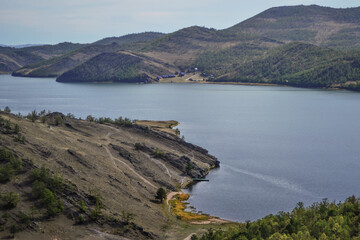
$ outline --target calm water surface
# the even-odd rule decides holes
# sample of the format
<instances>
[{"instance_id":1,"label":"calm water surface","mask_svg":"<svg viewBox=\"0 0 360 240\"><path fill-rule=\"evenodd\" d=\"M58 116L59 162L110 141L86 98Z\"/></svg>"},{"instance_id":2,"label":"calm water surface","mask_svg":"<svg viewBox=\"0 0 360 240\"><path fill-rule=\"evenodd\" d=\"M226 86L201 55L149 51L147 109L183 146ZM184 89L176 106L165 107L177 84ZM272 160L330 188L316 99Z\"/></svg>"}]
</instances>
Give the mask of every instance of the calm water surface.
<instances>
[{"instance_id":1,"label":"calm water surface","mask_svg":"<svg viewBox=\"0 0 360 240\"><path fill-rule=\"evenodd\" d=\"M221 168L213 171L208 175L210 182L199 183L192 188L190 201L198 210L227 219L240 221L257 219L271 213L291 210L300 200L307 205L324 198L340 201L353 194L360 196L360 94L346 91L335 91L315 90L279 87L183 84L154 84L142 85L120 84L70 84L56 83L54 79L16 78L6 75L0 75L0 109L8 106L15 112L27 113L35 109L39 111L44 109L66 113L73 113L78 117L84 118L88 115L114 117L125 116L134 119L169 120L177 120L181 122L180 129L186 140L206 148L221 161Z\"/></svg>"}]
</instances>

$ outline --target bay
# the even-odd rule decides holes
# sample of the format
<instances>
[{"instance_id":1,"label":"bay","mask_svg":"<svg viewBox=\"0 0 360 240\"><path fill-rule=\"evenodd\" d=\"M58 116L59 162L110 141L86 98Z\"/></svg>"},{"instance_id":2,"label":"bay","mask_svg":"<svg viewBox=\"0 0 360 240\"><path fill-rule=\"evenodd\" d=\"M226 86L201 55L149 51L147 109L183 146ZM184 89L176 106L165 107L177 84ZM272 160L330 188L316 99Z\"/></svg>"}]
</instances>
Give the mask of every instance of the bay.
<instances>
[{"instance_id":1,"label":"bay","mask_svg":"<svg viewBox=\"0 0 360 240\"><path fill-rule=\"evenodd\" d=\"M268 214L291 210L300 200L307 205L327 197L330 201L340 201L351 195L360 195L360 110L360 93L344 91L304 89L285 87L193 84L69 84L58 83L52 78L15 78L8 75L0 75L0 109L8 106L16 113L26 114L35 109L39 111L43 109L75 114L76 117L84 118L90 114L96 117L105 116L114 118L121 116L133 119L168 120L180 121L179 129L186 140L207 149L221 161L221 167L208 174L210 181L197 184L187 191L191 193L190 203L198 210L227 219L239 221L258 219Z\"/></svg>"}]
</instances>

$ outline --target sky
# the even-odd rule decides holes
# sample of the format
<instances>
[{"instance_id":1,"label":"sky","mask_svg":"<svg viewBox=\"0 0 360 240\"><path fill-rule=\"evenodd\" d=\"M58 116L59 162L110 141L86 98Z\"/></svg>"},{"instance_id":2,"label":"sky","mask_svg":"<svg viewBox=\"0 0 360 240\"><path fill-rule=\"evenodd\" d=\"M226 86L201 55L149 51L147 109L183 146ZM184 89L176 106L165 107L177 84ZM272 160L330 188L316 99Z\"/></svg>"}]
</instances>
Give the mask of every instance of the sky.
<instances>
[{"instance_id":1,"label":"sky","mask_svg":"<svg viewBox=\"0 0 360 240\"><path fill-rule=\"evenodd\" d=\"M102 38L149 31L168 33L176 31L182 28L196 25L220 29L228 28L261 12L271 7L297 5L309 5L314 4L337 8L360 7L360 0L184 0L180 1L168 0L55 0L0 0L0 44L12 45L23 44L54 44L66 41L71 42L88 43L96 41Z\"/></svg>"}]
</instances>

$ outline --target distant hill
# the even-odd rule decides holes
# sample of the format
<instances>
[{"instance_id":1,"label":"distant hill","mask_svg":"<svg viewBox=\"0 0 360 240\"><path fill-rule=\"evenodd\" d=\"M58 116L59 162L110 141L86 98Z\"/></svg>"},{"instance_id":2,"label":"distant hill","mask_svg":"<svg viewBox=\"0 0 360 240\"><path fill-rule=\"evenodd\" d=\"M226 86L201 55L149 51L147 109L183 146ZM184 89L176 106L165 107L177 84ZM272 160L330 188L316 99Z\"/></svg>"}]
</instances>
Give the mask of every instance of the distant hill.
<instances>
[{"instance_id":1,"label":"distant hill","mask_svg":"<svg viewBox=\"0 0 360 240\"><path fill-rule=\"evenodd\" d=\"M269 9L224 31L227 32L243 32L255 34L285 42L294 41L300 41L326 47L332 47L340 49L360 49L360 7L355 8L339 9L325 7L321 7L316 5L306 6L302 6L278 7Z\"/></svg>"},{"instance_id":2,"label":"distant hill","mask_svg":"<svg viewBox=\"0 0 360 240\"><path fill-rule=\"evenodd\" d=\"M196 26L185 28L169 34L149 32L102 39L96 42L68 52L63 55L36 63L38 56L44 57L50 50L46 50L44 54L39 54L46 46L34 47L25 49L39 49L27 52L30 64L13 72L14 76L53 77L59 77L59 81L114 81L125 81L123 77L117 78L118 74L132 78L137 76L141 82L155 80L157 75L169 74L175 71L185 71L191 68L196 68L205 73L204 78L213 74L212 81L219 81L273 82L305 87L332 87L339 86L353 89L357 89L359 84L357 61L360 49L360 8L337 9L313 5L309 6L297 6L272 8L227 29L221 30ZM142 63L136 66L135 72L123 75L124 69L121 74L117 70L123 63L126 67L133 57L137 58ZM8 58L6 64L7 70L25 65ZM98 74L93 70L98 69Z\"/></svg>"},{"instance_id":3,"label":"distant hill","mask_svg":"<svg viewBox=\"0 0 360 240\"><path fill-rule=\"evenodd\" d=\"M47 45L35 46L20 48L4 47L0 47L0 73L10 73L24 66L36 63L59 56L60 56L82 47L86 45L82 44L77 44L65 42L54 45Z\"/></svg>"},{"instance_id":4,"label":"distant hill","mask_svg":"<svg viewBox=\"0 0 360 240\"><path fill-rule=\"evenodd\" d=\"M98 55L98 54L117 51L120 48L118 44L102 45L87 45L63 55L47 60L24 66L24 67L17 70L12 73L13 76L39 77L55 77L59 76L63 73L81 64L93 57Z\"/></svg>"},{"instance_id":5,"label":"distant hill","mask_svg":"<svg viewBox=\"0 0 360 240\"><path fill-rule=\"evenodd\" d=\"M40 46L45 44L28 44L12 45L8 45L0 44L0 47L5 47L18 48L22 48L36 46Z\"/></svg>"},{"instance_id":6,"label":"distant hill","mask_svg":"<svg viewBox=\"0 0 360 240\"><path fill-rule=\"evenodd\" d=\"M149 41L150 41L164 35L160 33L147 32L145 33L126 35L122 37L115 37L102 39L92 44L82 46L82 47L68 53L48 60L25 66L22 68L18 69L11 74L14 76L41 77L57 77L66 72L84 63L93 57L103 53L114 52L121 50L138 50Z\"/></svg>"},{"instance_id":7,"label":"distant hill","mask_svg":"<svg viewBox=\"0 0 360 240\"><path fill-rule=\"evenodd\" d=\"M109 82L107 81L116 82L128 82L132 83L139 82L150 82L158 76L165 72L169 74L168 69L163 66L163 64L144 56L128 52L115 52L111 53L103 53L94 57L82 64L64 73L56 79L59 82Z\"/></svg>"},{"instance_id":8,"label":"distant hill","mask_svg":"<svg viewBox=\"0 0 360 240\"><path fill-rule=\"evenodd\" d=\"M94 42L94 44L103 45L111 44L113 43L122 44L127 43L146 42L151 41L161 37L161 36L165 35L165 34L157 32L146 32L142 33L130 34L118 37L111 37L105 38L101 40Z\"/></svg>"}]
</instances>

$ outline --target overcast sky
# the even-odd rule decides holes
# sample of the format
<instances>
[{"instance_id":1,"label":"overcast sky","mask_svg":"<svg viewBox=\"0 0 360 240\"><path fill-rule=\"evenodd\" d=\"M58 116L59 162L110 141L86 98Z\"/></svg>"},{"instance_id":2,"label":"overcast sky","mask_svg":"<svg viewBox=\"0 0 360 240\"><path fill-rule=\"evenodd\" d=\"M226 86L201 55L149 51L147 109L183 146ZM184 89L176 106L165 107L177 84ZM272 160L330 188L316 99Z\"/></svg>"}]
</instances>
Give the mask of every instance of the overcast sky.
<instances>
[{"instance_id":1,"label":"overcast sky","mask_svg":"<svg viewBox=\"0 0 360 240\"><path fill-rule=\"evenodd\" d=\"M65 41L88 43L107 37L116 36L147 31L154 31L168 33L173 32L182 28L196 25L222 29L230 27L271 7L289 5L307 5L314 4L339 8L354 7L360 6L360 0L184 0L180 1L168 0L55 0L0 0L0 44L37 44L48 43L53 44Z\"/></svg>"}]
</instances>

